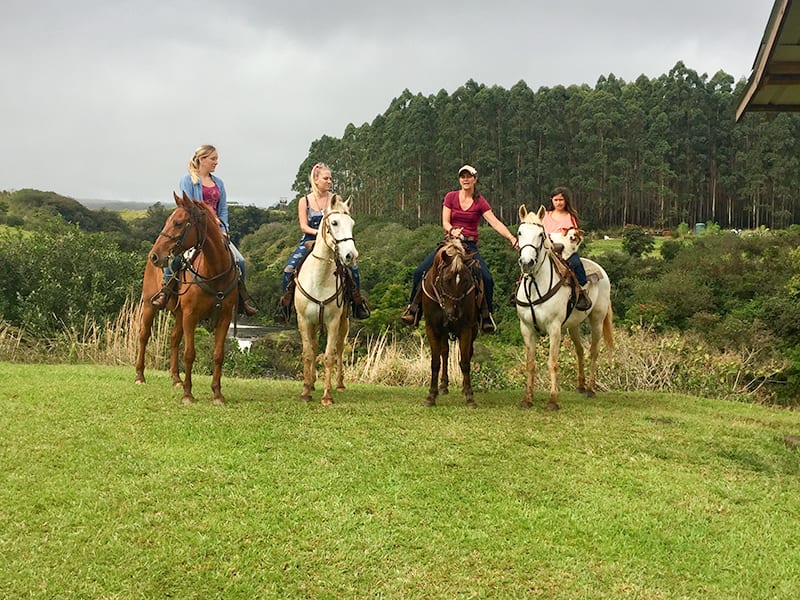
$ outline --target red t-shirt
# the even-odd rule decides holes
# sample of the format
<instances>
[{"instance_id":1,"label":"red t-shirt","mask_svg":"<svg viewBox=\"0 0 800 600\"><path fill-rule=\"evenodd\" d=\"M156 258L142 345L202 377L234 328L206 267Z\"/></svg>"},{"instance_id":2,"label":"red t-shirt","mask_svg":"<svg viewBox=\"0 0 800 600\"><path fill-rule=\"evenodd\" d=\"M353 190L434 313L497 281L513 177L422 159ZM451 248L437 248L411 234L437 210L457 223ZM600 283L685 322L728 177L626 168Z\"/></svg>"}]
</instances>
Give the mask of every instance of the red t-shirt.
<instances>
[{"instance_id":1,"label":"red t-shirt","mask_svg":"<svg viewBox=\"0 0 800 600\"><path fill-rule=\"evenodd\" d=\"M221 194L219 189L216 185L212 186L207 186L203 185L202 188L203 202L214 210L214 214L216 215L218 210L218 205L220 200Z\"/></svg>"},{"instance_id":2,"label":"red t-shirt","mask_svg":"<svg viewBox=\"0 0 800 600\"><path fill-rule=\"evenodd\" d=\"M478 225L484 212L492 210L487 200L481 195L473 199L472 203L467 210L462 210L459 201L459 191L455 190L447 193L442 204L449 208L451 212L450 224L454 228L462 227L462 235L474 238L477 243L478 238Z\"/></svg>"}]
</instances>

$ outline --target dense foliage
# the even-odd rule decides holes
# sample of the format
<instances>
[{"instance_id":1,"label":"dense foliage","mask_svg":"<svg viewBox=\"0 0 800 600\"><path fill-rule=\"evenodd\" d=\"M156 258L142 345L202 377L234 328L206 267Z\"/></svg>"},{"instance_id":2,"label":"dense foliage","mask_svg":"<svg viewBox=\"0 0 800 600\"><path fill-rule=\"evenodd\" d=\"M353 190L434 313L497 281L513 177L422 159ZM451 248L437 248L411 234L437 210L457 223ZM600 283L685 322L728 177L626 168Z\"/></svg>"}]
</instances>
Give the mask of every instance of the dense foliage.
<instances>
[{"instance_id":1,"label":"dense foliage","mask_svg":"<svg viewBox=\"0 0 800 600\"><path fill-rule=\"evenodd\" d=\"M629 83L612 75L601 77L594 87L583 85L544 87L534 91L522 80L507 90L470 81L450 94L443 90L427 97L406 90L370 123L347 126L341 138L324 136L312 142L307 160L300 166L293 189L305 193L310 166L321 159L332 167L340 193L353 196L357 213L389 218L409 226L437 222L442 197L456 182L456 169L464 163L474 164L480 172L479 186L503 220L512 220L521 202L538 207L555 185L569 185L574 189L584 228L601 230L635 224L658 230L675 228L679 223L715 222L724 228L783 228L800 220L800 202L795 191L800 187L800 117L787 114L753 114L735 123L735 109L744 85L721 71L708 78L678 62L668 73L652 79L643 75Z\"/></svg>"}]
</instances>

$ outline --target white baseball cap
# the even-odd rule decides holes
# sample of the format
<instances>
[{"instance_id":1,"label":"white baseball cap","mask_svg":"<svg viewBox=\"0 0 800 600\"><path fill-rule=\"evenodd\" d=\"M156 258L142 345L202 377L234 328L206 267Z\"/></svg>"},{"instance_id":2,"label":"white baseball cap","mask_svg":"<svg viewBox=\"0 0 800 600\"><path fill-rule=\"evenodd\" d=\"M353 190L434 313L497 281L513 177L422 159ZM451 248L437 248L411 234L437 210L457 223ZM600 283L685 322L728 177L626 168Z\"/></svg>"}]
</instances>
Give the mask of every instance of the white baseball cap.
<instances>
[{"instance_id":1,"label":"white baseball cap","mask_svg":"<svg viewBox=\"0 0 800 600\"><path fill-rule=\"evenodd\" d=\"M470 173L471 175L476 176L477 174L477 170L473 167L471 165L465 164L458 171L458 175L460 176L462 172L466 171Z\"/></svg>"}]
</instances>

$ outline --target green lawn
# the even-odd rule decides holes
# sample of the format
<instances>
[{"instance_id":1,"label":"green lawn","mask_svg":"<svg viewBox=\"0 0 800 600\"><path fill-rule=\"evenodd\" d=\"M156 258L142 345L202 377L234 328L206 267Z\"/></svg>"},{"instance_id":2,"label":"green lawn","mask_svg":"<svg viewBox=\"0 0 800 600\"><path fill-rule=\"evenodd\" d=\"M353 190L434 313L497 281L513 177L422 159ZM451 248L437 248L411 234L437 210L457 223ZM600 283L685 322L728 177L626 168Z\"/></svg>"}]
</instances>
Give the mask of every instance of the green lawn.
<instances>
[{"instance_id":1,"label":"green lawn","mask_svg":"<svg viewBox=\"0 0 800 600\"><path fill-rule=\"evenodd\" d=\"M561 395L561 412L545 413L541 396L531 411L516 407L522 391L477 393L478 410L467 410L457 389L430 410L420 406L426 390L352 384L331 408L299 402L300 382L224 378L225 407L210 404L209 377L195 377L196 404L185 408L165 372L150 372L147 386L134 386L132 367L0 364L0 598L796 598L800 591L797 524L800 519L800 413L785 410L666 394L602 394L590 401L568 391Z\"/></svg>"}]
</instances>

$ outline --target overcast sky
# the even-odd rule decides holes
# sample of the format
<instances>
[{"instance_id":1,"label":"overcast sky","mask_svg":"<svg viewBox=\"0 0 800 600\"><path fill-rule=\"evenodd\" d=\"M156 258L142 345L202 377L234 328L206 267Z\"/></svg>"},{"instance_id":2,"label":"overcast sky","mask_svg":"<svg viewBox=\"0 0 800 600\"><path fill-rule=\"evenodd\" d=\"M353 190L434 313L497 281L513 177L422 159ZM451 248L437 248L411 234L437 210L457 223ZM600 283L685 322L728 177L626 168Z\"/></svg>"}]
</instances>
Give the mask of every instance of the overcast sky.
<instances>
[{"instance_id":1,"label":"overcast sky","mask_svg":"<svg viewBox=\"0 0 800 600\"><path fill-rule=\"evenodd\" d=\"M724 70L738 80L749 76L774 0L673 0L667 3L644 0L583 0L407 1L200 0L2 0L0 16L0 189L36 188L75 198L168 203L197 145L213 143L221 154L216 174L224 179L230 201L267 206L294 195L290 188L312 141L324 135L340 137L347 125L369 123L406 89L427 96L443 89L450 93L469 80L509 88L522 79L532 88L588 83L593 86L599 77L611 73L627 81L666 74L679 60L702 75Z\"/></svg>"}]
</instances>

